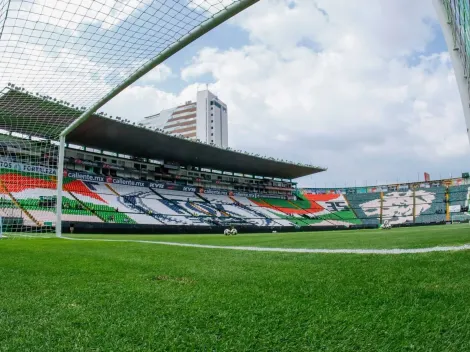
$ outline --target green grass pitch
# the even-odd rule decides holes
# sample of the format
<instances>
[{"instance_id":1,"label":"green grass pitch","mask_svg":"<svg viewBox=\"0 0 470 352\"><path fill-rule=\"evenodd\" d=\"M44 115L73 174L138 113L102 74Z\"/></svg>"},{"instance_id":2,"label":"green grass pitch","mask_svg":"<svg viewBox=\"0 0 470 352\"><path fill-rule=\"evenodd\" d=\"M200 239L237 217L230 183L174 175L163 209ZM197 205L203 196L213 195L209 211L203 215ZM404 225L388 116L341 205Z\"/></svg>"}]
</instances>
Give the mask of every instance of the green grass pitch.
<instances>
[{"instance_id":1,"label":"green grass pitch","mask_svg":"<svg viewBox=\"0 0 470 352\"><path fill-rule=\"evenodd\" d=\"M76 241L51 238L10 238L0 241L0 351L470 351L470 251L391 255L281 253L182 247L126 242ZM300 248L413 248L470 244L470 225L463 225L405 228L388 231L369 230L279 234L242 234L232 237L220 235L164 236L133 236L73 235L77 238L133 239L219 245Z\"/></svg>"}]
</instances>

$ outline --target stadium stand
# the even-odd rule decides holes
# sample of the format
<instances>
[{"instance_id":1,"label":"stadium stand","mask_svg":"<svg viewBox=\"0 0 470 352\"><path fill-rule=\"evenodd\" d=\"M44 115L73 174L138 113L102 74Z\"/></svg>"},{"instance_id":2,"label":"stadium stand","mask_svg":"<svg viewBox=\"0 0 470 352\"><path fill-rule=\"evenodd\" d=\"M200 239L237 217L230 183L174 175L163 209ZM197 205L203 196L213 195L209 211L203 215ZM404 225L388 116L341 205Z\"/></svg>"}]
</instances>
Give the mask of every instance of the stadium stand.
<instances>
[{"instance_id":1,"label":"stadium stand","mask_svg":"<svg viewBox=\"0 0 470 352\"><path fill-rule=\"evenodd\" d=\"M388 220L391 225L400 224L411 223L413 220L413 192L408 190L409 191L403 191L389 192L384 194L382 202L382 216L384 221ZM378 203L378 212L380 212L380 200ZM426 202L429 202L429 199L426 199Z\"/></svg>"},{"instance_id":2,"label":"stadium stand","mask_svg":"<svg viewBox=\"0 0 470 352\"><path fill-rule=\"evenodd\" d=\"M54 178L50 176L25 174L15 170L10 170L0 169L0 185L5 196L2 201L2 206L16 206L21 213L25 225L33 225L41 226L47 223L53 223L56 217L55 212L55 200L51 201L55 196L55 182ZM76 222L104 222L100 218L69 193L65 192L63 199L64 208L63 215L65 221ZM80 186L81 181L66 179L65 189L75 189L79 192L84 190L84 187Z\"/></svg>"},{"instance_id":3,"label":"stadium stand","mask_svg":"<svg viewBox=\"0 0 470 352\"><path fill-rule=\"evenodd\" d=\"M319 222L314 225L325 225L329 223L336 226L341 225L358 225L362 223L357 217L355 213L351 208L348 201L344 195L334 195L330 194L322 195L314 195L306 194L304 198L310 202L309 213L313 215Z\"/></svg>"},{"instance_id":4,"label":"stadium stand","mask_svg":"<svg viewBox=\"0 0 470 352\"><path fill-rule=\"evenodd\" d=\"M204 200L194 194L195 193L182 191L167 190L161 189L163 190L158 190L158 194L162 196L165 199L173 200L174 201L201 202Z\"/></svg>"},{"instance_id":5,"label":"stadium stand","mask_svg":"<svg viewBox=\"0 0 470 352\"><path fill-rule=\"evenodd\" d=\"M271 208L264 206L266 204L261 203L261 205L255 200L250 200L248 197L234 196L230 198L235 202L234 206L238 209L244 210L249 214L253 214L254 217L251 219L257 219L267 226L292 226L293 223L285 219L288 217L283 213L275 208Z\"/></svg>"},{"instance_id":6,"label":"stadium stand","mask_svg":"<svg viewBox=\"0 0 470 352\"><path fill-rule=\"evenodd\" d=\"M416 215L415 223L422 224L438 223L446 221L446 202L445 204L446 190L444 187L433 187L431 188L420 188L415 191L415 217Z\"/></svg>"},{"instance_id":7,"label":"stadium stand","mask_svg":"<svg viewBox=\"0 0 470 352\"><path fill-rule=\"evenodd\" d=\"M279 214L284 214L283 217L293 224L300 226L347 226L351 224L360 224L360 221L350 209L344 196L340 195L320 195L304 194L305 199L290 200L282 199L267 198L251 199L257 206L265 208L271 211L275 211Z\"/></svg>"},{"instance_id":8,"label":"stadium stand","mask_svg":"<svg viewBox=\"0 0 470 352\"><path fill-rule=\"evenodd\" d=\"M202 198L206 200L210 203L215 204L233 204L237 201L235 200L229 196L212 194L205 194L205 193L201 195Z\"/></svg>"},{"instance_id":9,"label":"stadium stand","mask_svg":"<svg viewBox=\"0 0 470 352\"><path fill-rule=\"evenodd\" d=\"M280 222L282 219L284 224L293 224L299 226L306 226L307 222L301 217L307 213L301 209L296 207L288 201L283 199L273 199L257 198L255 199L251 199L251 202L255 204L259 211L263 211L268 216L276 216L276 222Z\"/></svg>"},{"instance_id":10,"label":"stadium stand","mask_svg":"<svg viewBox=\"0 0 470 352\"><path fill-rule=\"evenodd\" d=\"M219 226L288 227L296 226L305 227L317 226L326 227L341 227L353 225L366 226L376 226L382 221L387 220L394 225L441 223L449 219L448 209L447 205L461 207L468 214L469 189L468 185L430 187L386 192L335 194L311 194L307 192L291 199L267 197L248 197L224 194L198 193L197 187L168 186L170 189L131 185L132 181L115 178L110 183L106 182L85 181L65 176L62 202L64 220L72 223L168 226ZM56 217L55 210L56 201L55 176L27 173L17 170L2 168L0 172L0 217L7 219L19 219L24 226L39 227L54 223Z\"/></svg>"},{"instance_id":11,"label":"stadium stand","mask_svg":"<svg viewBox=\"0 0 470 352\"><path fill-rule=\"evenodd\" d=\"M380 193L358 193L354 194L348 194L347 198L352 211L356 214L363 224L372 225L378 225L380 221Z\"/></svg>"},{"instance_id":12,"label":"stadium stand","mask_svg":"<svg viewBox=\"0 0 470 352\"><path fill-rule=\"evenodd\" d=\"M467 205L469 193L469 186L467 185L461 185L457 186L449 187L449 204L452 205L461 205L459 206L464 207Z\"/></svg>"},{"instance_id":13,"label":"stadium stand","mask_svg":"<svg viewBox=\"0 0 470 352\"><path fill-rule=\"evenodd\" d=\"M242 204L231 203L233 204L216 204L219 208L235 217L243 219L247 222L256 226L285 226L281 223L277 223L273 218L267 217L267 215L257 211Z\"/></svg>"},{"instance_id":14,"label":"stadium stand","mask_svg":"<svg viewBox=\"0 0 470 352\"><path fill-rule=\"evenodd\" d=\"M116 214L125 214L126 218L121 219L123 223L133 223L151 225L157 225L162 223L148 214L142 209L137 208L135 200L133 203L134 196L133 198L132 193L133 191L139 195L139 191L135 192L135 189L131 188L127 190L124 187L119 190L124 193L121 195L114 190L110 185L94 182L86 182L85 184L91 192L97 196L92 198L91 202L97 205L104 205L116 210L114 214L118 220L122 218Z\"/></svg>"},{"instance_id":15,"label":"stadium stand","mask_svg":"<svg viewBox=\"0 0 470 352\"><path fill-rule=\"evenodd\" d=\"M292 179L324 171L324 168L265 157L177 137L139 125L131 124L126 119L105 117L102 113L93 114L78 127L68 134L64 154L64 183L61 203L64 222L69 222L132 225L145 225L149 228L156 226L223 226L232 225L252 227L290 227L294 224L287 220L288 215L274 208L261 207L250 201L248 197L266 192L281 198L290 198L295 187ZM1 185L0 190L10 202L1 210L18 209L16 213L21 214L24 224L29 223L33 226L44 226L45 222L55 224L57 171L59 152L56 136L49 136L49 124L57 121L66 126L80 115L83 108L52 97L37 95L12 83L0 91L0 113L5 129L11 134L0 135L0 159L13 176L4 175L6 186ZM14 182L28 186L13 193L9 188ZM30 110L40 113L31 124ZM228 186L219 194L210 194L223 185ZM249 195L235 200L236 193ZM28 170L23 176L18 170ZM143 146L142 141L153 141ZM69 116L67 122L62 116ZM102 133L113 130L112 134ZM15 195L22 201L17 201ZM48 199L47 204L42 201Z\"/></svg>"}]
</instances>

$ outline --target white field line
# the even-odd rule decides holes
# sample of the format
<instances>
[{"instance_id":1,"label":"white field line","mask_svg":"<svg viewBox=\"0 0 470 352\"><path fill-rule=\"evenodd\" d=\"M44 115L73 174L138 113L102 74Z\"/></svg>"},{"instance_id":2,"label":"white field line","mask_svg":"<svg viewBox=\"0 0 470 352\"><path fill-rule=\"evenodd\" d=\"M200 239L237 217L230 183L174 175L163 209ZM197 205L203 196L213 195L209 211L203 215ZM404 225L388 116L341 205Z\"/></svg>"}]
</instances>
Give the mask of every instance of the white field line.
<instances>
[{"instance_id":1,"label":"white field line","mask_svg":"<svg viewBox=\"0 0 470 352\"><path fill-rule=\"evenodd\" d=\"M385 255L408 254L414 254L435 252L456 251L470 250L470 244L466 244L459 246L443 246L424 248L398 249L321 249L299 248L280 248L260 247L238 246L222 246L184 243L157 241L135 240L102 239L89 239L79 238L61 237L66 240L83 241L118 242L142 243L149 244L154 244L172 246L187 247L211 249L223 249L249 251L266 252L297 253L313 253L336 254L372 254Z\"/></svg>"},{"instance_id":2,"label":"white field line","mask_svg":"<svg viewBox=\"0 0 470 352\"><path fill-rule=\"evenodd\" d=\"M10 234L7 236L8 235L3 235L4 238L8 238L12 239L17 238L33 238L31 239L38 238L52 238L56 236L54 235L44 235L26 234Z\"/></svg>"}]
</instances>

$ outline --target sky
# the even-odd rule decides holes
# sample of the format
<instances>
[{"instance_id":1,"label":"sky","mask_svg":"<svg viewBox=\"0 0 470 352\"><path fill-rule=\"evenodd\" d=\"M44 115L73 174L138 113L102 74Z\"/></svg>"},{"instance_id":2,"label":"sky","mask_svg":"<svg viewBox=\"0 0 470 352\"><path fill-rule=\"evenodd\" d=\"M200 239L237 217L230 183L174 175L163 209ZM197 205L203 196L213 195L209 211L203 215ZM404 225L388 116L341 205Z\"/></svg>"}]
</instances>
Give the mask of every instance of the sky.
<instances>
[{"instance_id":1,"label":"sky","mask_svg":"<svg viewBox=\"0 0 470 352\"><path fill-rule=\"evenodd\" d=\"M470 170L469 162L470 150L462 108L450 58L430 0L262 0L255 5L188 46L130 87L105 106L103 110L114 116L118 115L134 121L189 100L195 100L197 90L204 89L206 85L228 105L229 121L229 147L294 161L308 163L329 168L326 172L297 180L301 186L320 187L356 186L422 180L424 172L429 172L432 179L455 176Z\"/></svg>"}]
</instances>

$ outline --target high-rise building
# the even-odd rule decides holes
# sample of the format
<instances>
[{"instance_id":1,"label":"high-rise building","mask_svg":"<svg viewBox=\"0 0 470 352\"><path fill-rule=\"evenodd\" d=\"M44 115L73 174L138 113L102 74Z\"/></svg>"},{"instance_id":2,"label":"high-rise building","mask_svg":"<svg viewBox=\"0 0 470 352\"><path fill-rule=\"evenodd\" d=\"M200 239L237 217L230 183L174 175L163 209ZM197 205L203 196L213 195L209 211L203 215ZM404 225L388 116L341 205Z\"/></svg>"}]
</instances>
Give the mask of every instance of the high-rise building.
<instances>
[{"instance_id":1,"label":"high-rise building","mask_svg":"<svg viewBox=\"0 0 470 352\"><path fill-rule=\"evenodd\" d=\"M224 147L228 147L228 131L227 106L208 90L198 91L196 102L187 102L180 106L173 108L164 110L157 114L146 117L138 123L150 128L158 128L170 133L177 135L181 135L188 139L199 140L219 146Z\"/></svg>"}]
</instances>

